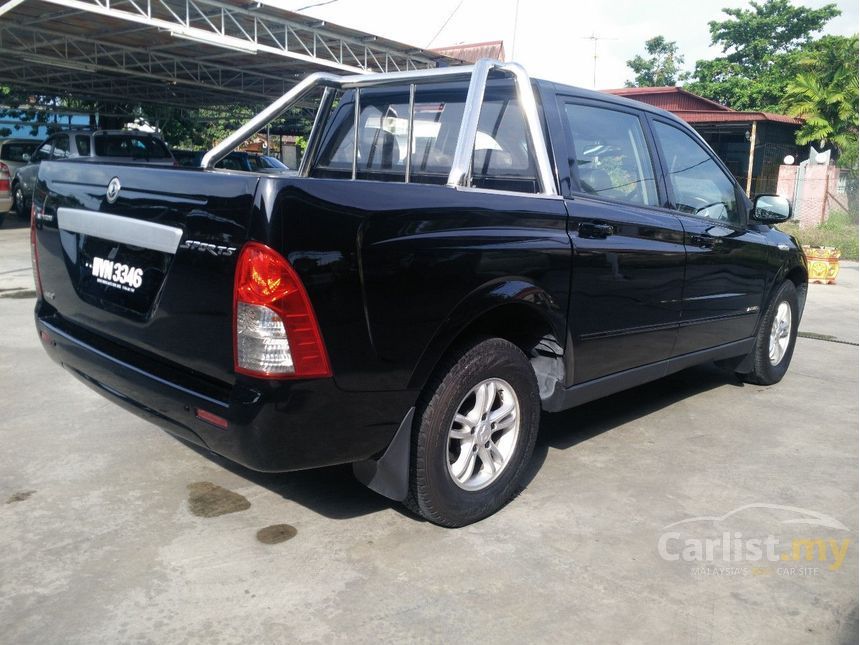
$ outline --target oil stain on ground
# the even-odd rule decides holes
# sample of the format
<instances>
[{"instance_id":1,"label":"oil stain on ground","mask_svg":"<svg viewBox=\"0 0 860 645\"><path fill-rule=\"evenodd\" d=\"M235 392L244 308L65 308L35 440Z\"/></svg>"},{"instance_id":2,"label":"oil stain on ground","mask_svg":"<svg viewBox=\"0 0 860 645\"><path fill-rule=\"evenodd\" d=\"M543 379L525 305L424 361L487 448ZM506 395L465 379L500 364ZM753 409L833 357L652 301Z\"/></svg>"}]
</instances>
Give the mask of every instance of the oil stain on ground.
<instances>
[{"instance_id":1,"label":"oil stain on ground","mask_svg":"<svg viewBox=\"0 0 860 645\"><path fill-rule=\"evenodd\" d=\"M6 500L5 504L9 504L17 502L25 501L37 491L28 490L30 491L21 491L16 493L11 496Z\"/></svg>"},{"instance_id":2,"label":"oil stain on ground","mask_svg":"<svg viewBox=\"0 0 860 645\"><path fill-rule=\"evenodd\" d=\"M289 524L276 524L260 529L256 536L259 541L265 544L277 544L291 539L297 535L297 529Z\"/></svg>"},{"instance_id":3,"label":"oil stain on ground","mask_svg":"<svg viewBox=\"0 0 860 645\"><path fill-rule=\"evenodd\" d=\"M36 298L36 291L32 289L0 289L0 298L14 298L18 299L31 298Z\"/></svg>"},{"instance_id":4,"label":"oil stain on ground","mask_svg":"<svg viewBox=\"0 0 860 645\"><path fill-rule=\"evenodd\" d=\"M246 510L252 505L244 496L209 482L196 482L188 485L189 493L189 506L191 513L197 516L209 518Z\"/></svg>"}]
</instances>

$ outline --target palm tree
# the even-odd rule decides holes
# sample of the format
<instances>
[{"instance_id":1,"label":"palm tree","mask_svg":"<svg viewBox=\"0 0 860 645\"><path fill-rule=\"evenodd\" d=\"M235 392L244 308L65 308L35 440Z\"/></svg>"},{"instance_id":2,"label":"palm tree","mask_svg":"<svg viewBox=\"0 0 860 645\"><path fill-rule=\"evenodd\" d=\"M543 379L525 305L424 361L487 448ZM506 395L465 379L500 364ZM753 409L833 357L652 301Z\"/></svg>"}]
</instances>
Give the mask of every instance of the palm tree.
<instances>
[{"instance_id":1,"label":"palm tree","mask_svg":"<svg viewBox=\"0 0 860 645\"><path fill-rule=\"evenodd\" d=\"M804 123L795 135L798 144L817 143L819 148L823 148L829 143L843 159L853 166L857 158L858 128L858 39L856 35L850 38L832 37L822 38L812 52L798 62L802 69L788 85L782 102L787 114L803 119Z\"/></svg>"}]
</instances>

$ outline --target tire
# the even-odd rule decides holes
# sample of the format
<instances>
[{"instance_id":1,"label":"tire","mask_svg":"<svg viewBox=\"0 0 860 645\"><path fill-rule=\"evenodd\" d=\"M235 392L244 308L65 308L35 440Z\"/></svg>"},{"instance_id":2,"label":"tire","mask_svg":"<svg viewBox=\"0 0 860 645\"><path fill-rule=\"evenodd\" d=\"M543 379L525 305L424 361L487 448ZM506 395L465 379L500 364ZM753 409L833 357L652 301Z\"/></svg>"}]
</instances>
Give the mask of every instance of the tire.
<instances>
[{"instance_id":1,"label":"tire","mask_svg":"<svg viewBox=\"0 0 860 645\"><path fill-rule=\"evenodd\" d=\"M797 296L794 284L790 281L786 281L781 286L770 303L760 325L753 350L753 370L749 373L737 375L745 382L762 385L771 385L780 381L787 371L792 358L796 340L799 321ZM786 322L786 311L790 319Z\"/></svg>"},{"instance_id":2,"label":"tire","mask_svg":"<svg viewBox=\"0 0 860 645\"><path fill-rule=\"evenodd\" d=\"M21 188L20 183L15 183L12 188L13 201L12 210L19 219L24 219L29 217L29 212L26 206L26 202L23 191Z\"/></svg>"},{"instance_id":3,"label":"tire","mask_svg":"<svg viewBox=\"0 0 860 645\"><path fill-rule=\"evenodd\" d=\"M533 452L540 419L540 400L534 372L526 356L518 347L503 339L489 338L463 347L441 366L426 388L419 401L413 432L409 494L404 504L429 521L445 527L461 527L482 519L498 511L517 494ZM458 481L456 472L462 473Z\"/></svg>"},{"instance_id":4,"label":"tire","mask_svg":"<svg viewBox=\"0 0 860 645\"><path fill-rule=\"evenodd\" d=\"M6 215L6 213L0 213L0 227L2 227L5 221Z\"/></svg>"}]
</instances>

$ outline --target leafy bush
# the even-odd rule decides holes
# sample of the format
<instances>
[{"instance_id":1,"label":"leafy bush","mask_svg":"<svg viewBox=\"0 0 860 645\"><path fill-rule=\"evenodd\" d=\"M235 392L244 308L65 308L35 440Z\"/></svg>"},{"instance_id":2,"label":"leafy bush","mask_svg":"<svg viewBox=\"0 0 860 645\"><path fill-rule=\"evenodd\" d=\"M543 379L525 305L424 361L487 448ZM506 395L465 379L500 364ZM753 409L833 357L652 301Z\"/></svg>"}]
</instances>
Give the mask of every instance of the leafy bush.
<instances>
[{"instance_id":1,"label":"leafy bush","mask_svg":"<svg viewBox=\"0 0 860 645\"><path fill-rule=\"evenodd\" d=\"M858 224L852 222L850 215L844 212L834 211L825 223L814 227L800 228L796 222L788 222L779 226L781 230L794 236L802 245L835 247L841 251L841 259L850 260L858 260Z\"/></svg>"}]
</instances>

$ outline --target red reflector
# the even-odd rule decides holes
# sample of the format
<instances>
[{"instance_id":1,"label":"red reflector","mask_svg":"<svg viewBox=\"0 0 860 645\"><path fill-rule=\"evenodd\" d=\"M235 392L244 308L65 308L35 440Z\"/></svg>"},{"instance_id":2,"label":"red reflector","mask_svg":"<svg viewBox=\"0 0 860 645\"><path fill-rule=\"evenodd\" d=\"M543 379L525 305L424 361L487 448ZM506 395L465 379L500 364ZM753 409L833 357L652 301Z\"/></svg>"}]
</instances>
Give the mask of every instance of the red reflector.
<instances>
[{"instance_id":1,"label":"red reflector","mask_svg":"<svg viewBox=\"0 0 860 645\"><path fill-rule=\"evenodd\" d=\"M195 409L195 416L199 419L222 429L228 429L228 420L203 409Z\"/></svg>"},{"instance_id":2,"label":"red reflector","mask_svg":"<svg viewBox=\"0 0 860 645\"><path fill-rule=\"evenodd\" d=\"M0 179L0 192L9 192L10 188L10 183L9 179Z\"/></svg>"},{"instance_id":3,"label":"red reflector","mask_svg":"<svg viewBox=\"0 0 860 645\"><path fill-rule=\"evenodd\" d=\"M46 343L50 343L51 341L50 336L44 331L40 331L40 337L42 341Z\"/></svg>"}]
</instances>

